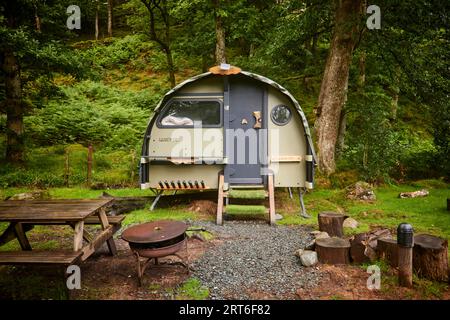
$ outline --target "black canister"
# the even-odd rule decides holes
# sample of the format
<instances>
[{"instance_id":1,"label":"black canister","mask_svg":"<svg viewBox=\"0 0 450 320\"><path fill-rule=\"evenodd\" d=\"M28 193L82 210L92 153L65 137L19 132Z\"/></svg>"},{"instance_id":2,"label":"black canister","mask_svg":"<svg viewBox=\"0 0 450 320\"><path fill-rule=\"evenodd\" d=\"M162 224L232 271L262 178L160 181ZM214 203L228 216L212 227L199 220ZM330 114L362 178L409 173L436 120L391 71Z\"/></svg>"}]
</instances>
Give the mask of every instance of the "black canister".
<instances>
[{"instance_id":1,"label":"black canister","mask_svg":"<svg viewBox=\"0 0 450 320\"><path fill-rule=\"evenodd\" d=\"M400 223L397 229L397 241L398 245L405 247L411 248L414 246L413 229L412 225L411 225L407 223Z\"/></svg>"}]
</instances>

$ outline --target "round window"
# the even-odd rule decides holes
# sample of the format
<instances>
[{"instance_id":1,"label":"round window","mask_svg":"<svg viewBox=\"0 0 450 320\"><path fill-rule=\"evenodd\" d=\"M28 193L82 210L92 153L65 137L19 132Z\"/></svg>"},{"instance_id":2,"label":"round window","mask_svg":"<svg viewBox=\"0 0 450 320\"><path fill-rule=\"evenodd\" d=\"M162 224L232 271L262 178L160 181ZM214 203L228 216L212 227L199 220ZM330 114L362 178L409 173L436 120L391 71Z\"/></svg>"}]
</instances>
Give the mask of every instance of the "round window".
<instances>
[{"instance_id":1,"label":"round window","mask_svg":"<svg viewBox=\"0 0 450 320\"><path fill-rule=\"evenodd\" d=\"M281 126L286 125L290 120L292 116L291 112L288 107L289 106L283 105L277 105L272 109L271 114L271 118L274 123Z\"/></svg>"}]
</instances>

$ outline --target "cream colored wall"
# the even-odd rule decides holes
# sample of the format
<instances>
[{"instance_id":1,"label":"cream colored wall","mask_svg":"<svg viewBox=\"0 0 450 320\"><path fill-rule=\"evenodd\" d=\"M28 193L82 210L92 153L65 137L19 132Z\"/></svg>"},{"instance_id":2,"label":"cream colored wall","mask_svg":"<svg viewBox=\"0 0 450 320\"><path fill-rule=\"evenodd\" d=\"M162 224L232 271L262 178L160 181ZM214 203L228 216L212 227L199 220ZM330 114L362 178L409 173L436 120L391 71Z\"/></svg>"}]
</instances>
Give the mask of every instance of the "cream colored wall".
<instances>
[{"instance_id":1,"label":"cream colored wall","mask_svg":"<svg viewBox=\"0 0 450 320\"><path fill-rule=\"evenodd\" d=\"M176 156L189 158L193 157L197 159L223 161L223 128L203 128L194 130L193 128L158 128L155 123L151 131L149 142L149 158L162 159ZM215 189L218 188L218 175L224 166L215 164L198 164L184 165L186 164L172 165L150 165L149 178L149 182L146 187L157 188L159 181L189 181L204 181L207 187ZM178 91L185 98L187 93L193 93L188 97L206 98L203 96L196 96L196 93L211 93L215 94L223 92L223 78L208 78L199 80L185 86ZM220 100L224 100L222 95L210 95Z\"/></svg>"},{"instance_id":2,"label":"cream colored wall","mask_svg":"<svg viewBox=\"0 0 450 320\"><path fill-rule=\"evenodd\" d=\"M287 97L271 86L268 90L268 116L269 142L269 167L275 172L275 187L305 187L306 171L305 159L306 151L306 141L302 121L295 108ZM194 136L194 128L182 128L183 138L175 129L165 128L159 128L155 125L151 132L149 147L149 157L157 159L173 157L173 150L178 146L182 146L184 157L190 157L223 160L223 128L207 128L198 130L198 136ZM198 180L204 180L207 186L211 188L217 188L218 171L223 170L223 165L196 165L150 165L150 187L157 187L159 181ZM223 91L222 78L210 78L200 80L183 88L178 92L185 93L204 93L208 92L219 93ZM280 104L287 105L291 110L292 118L286 126L275 125L270 118L272 108ZM296 157L301 157L301 161L283 162L275 162L275 158L280 157L285 160L287 156ZM198 143L201 139L202 147L195 146L194 141ZM278 130L278 142L274 131ZM214 137L213 141L207 141L212 136ZM278 151L278 156L273 152Z\"/></svg>"},{"instance_id":3,"label":"cream colored wall","mask_svg":"<svg viewBox=\"0 0 450 320\"><path fill-rule=\"evenodd\" d=\"M269 168L274 171L274 179L276 187L304 187L304 182L306 178L306 167L305 163L306 147L306 141L302 121L295 108L288 97L273 88L269 88L268 97L268 113L269 145ZM281 104L286 105L291 109L292 117L288 124L283 126L279 126L273 123L270 117L270 113L273 107ZM301 162L275 162L277 157L275 152L278 152L280 157L286 159L286 156L301 156ZM278 143L276 132L273 130L278 130Z\"/></svg>"},{"instance_id":4,"label":"cream colored wall","mask_svg":"<svg viewBox=\"0 0 450 320\"><path fill-rule=\"evenodd\" d=\"M224 89L223 84L223 77L209 77L208 78L204 78L183 86L178 92L183 94L190 93L219 93L223 94Z\"/></svg>"},{"instance_id":5,"label":"cream colored wall","mask_svg":"<svg viewBox=\"0 0 450 320\"><path fill-rule=\"evenodd\" d=\"M149 143L149 158L174 157L174 156L183 157L190 157L223 160L223 128L212 128L196 129L195 133L193 128L172 129L170 128L159 128L155 125L151 132Z\"/></svg>"}]
</instances>

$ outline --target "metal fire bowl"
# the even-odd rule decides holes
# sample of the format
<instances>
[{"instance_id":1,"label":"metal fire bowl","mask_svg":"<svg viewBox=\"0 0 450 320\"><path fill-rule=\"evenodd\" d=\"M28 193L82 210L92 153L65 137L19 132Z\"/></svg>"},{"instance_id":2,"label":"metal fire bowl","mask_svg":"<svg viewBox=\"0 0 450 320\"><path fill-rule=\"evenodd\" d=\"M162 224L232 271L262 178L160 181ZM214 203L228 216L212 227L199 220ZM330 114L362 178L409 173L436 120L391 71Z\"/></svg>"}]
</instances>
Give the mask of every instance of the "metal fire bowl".
<instances>
[{"instance_id":1,"label":"metal fire bowl","mask_svg":"<svg viewBox=\"0 0 450 320\"><path fill-rule=\"evenodd\" d=\"M131 250L138 253L140 257L151 258L159 258L172 255L176 253L182 249L186 244L186 238L184 234L182 240L176 243L171 245L158 248L146 248L141 245L143 244L138 244L130 242L129 243Z\"/></svg>"},{"instance_id":2,"label":"metal fire bowl","mask_svg":"<svg viewBox=\"0 0 450 320\"><path fill-rule=\"evenodd\" d=\"M159 221L149 222L130 227L122 233L122 239L130 243L146 245L155 247L162 247L165 242L166 246L174 243L166 243L169 241L184 235L187 229L187 225L185 223L178 221L163 220Z\"/></svg>"}]
</instances>

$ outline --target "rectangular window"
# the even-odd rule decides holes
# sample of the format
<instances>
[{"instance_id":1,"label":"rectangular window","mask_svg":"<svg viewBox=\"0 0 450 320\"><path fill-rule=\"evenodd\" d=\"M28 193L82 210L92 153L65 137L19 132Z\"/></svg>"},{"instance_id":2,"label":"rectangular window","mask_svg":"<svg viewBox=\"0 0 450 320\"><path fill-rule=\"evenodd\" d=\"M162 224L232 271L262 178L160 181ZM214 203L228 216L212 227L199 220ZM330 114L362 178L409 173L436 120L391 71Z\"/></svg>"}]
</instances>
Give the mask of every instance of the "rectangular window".
<instances>
[{"instance_id":1,"label":"rectangular window","mask_svg":"<svg viewBox=\"0 0 450 320\"><path fill-rule=\"evenodd\" d=\"M216 127L221 125L221 104L219 101L203 100L185 100L173 99L165 106L158 121L158 126L163 127L193 127L195 122L201 122L203 126Z\"/></svg>"}]
</instances>

